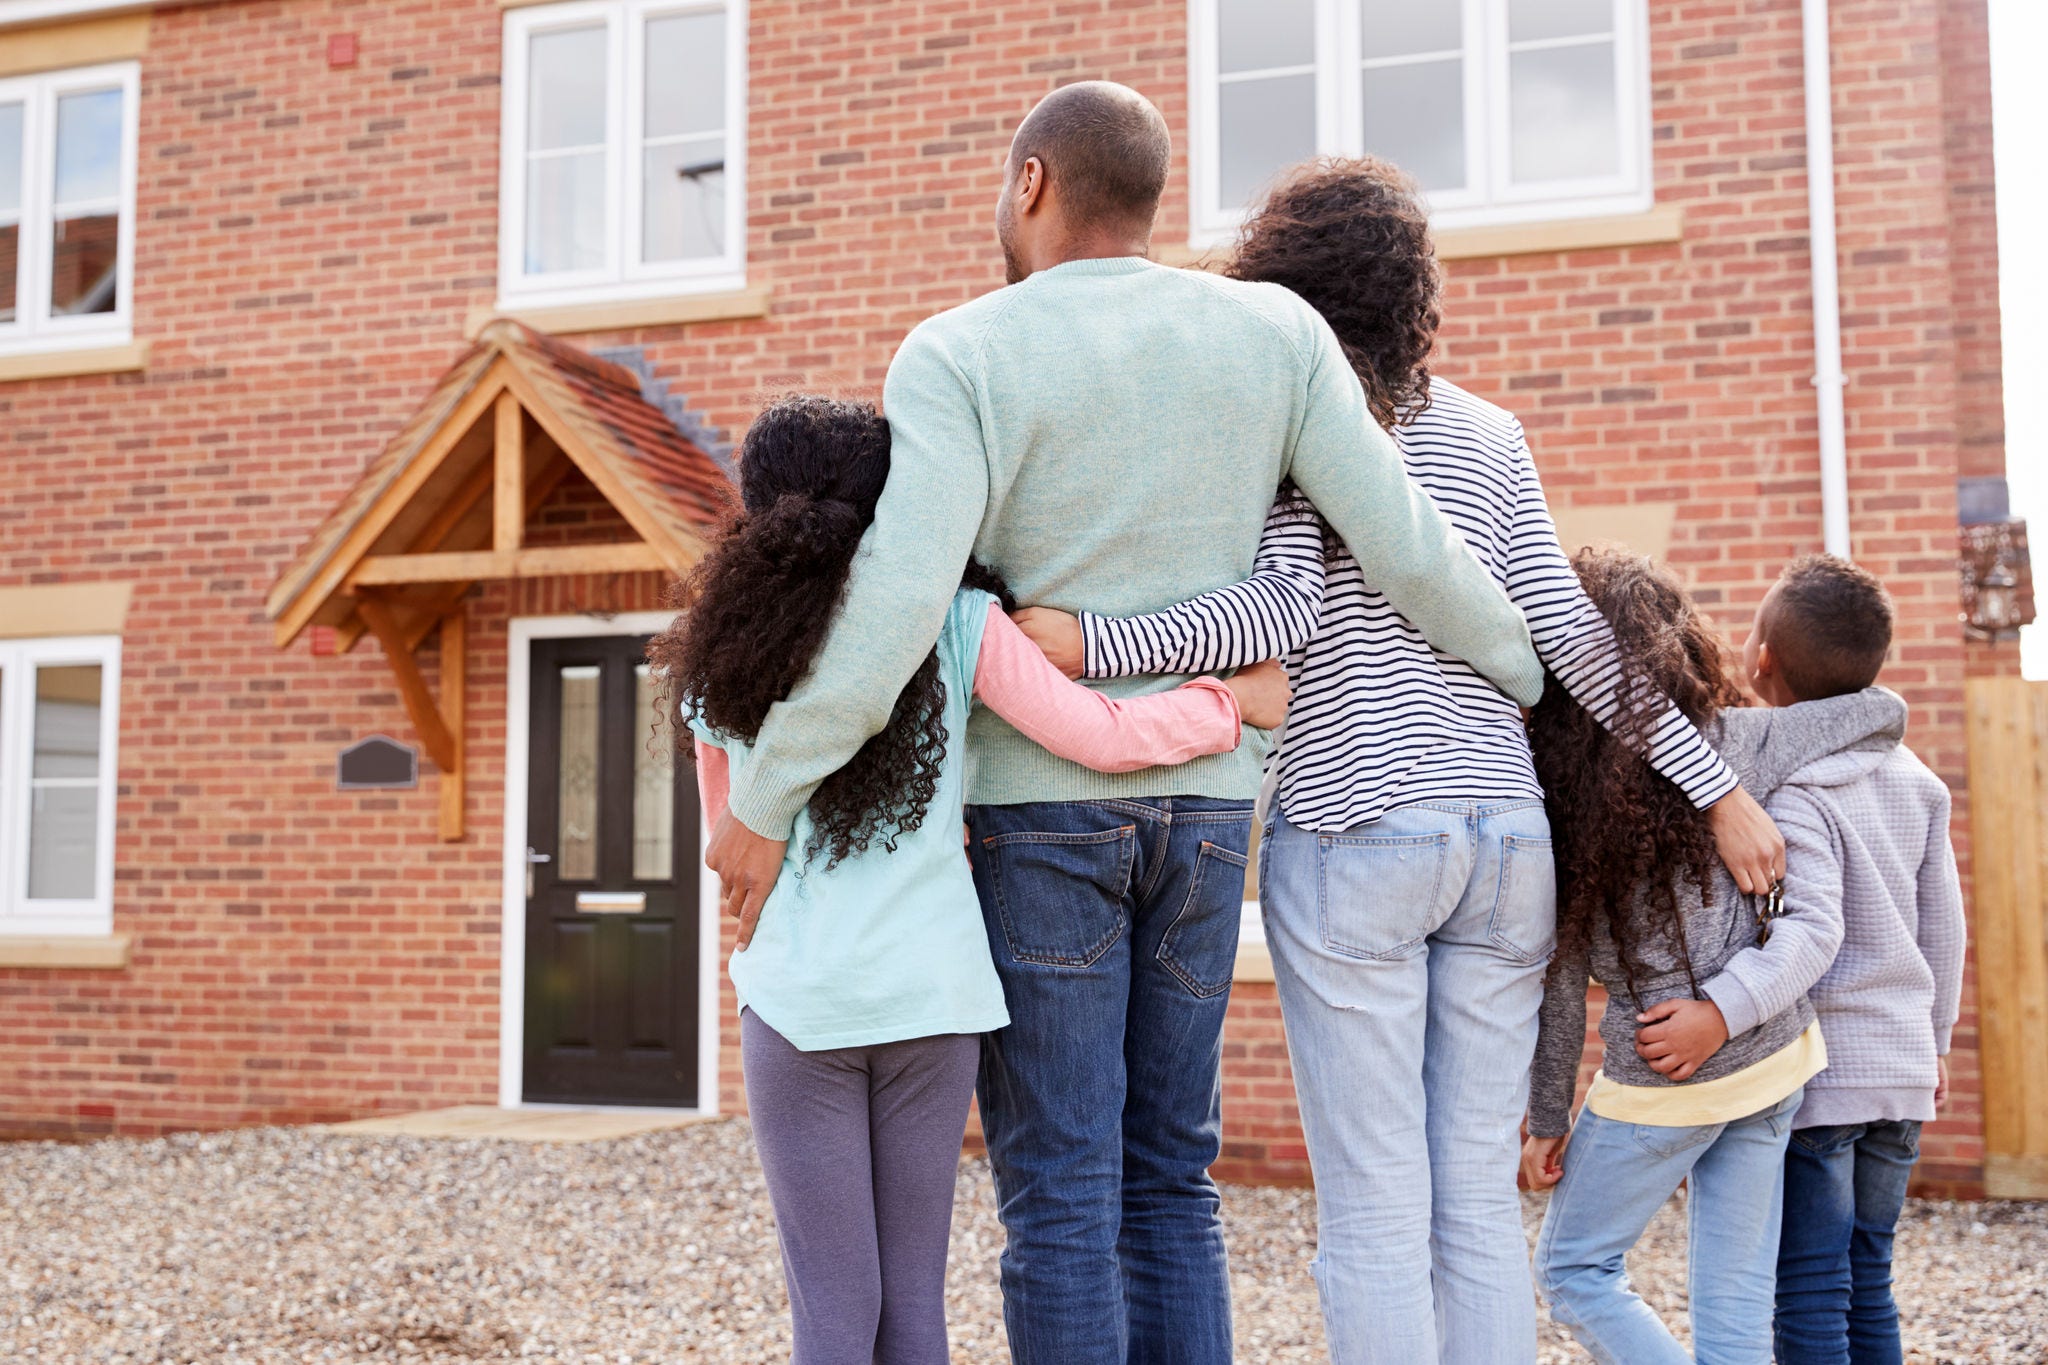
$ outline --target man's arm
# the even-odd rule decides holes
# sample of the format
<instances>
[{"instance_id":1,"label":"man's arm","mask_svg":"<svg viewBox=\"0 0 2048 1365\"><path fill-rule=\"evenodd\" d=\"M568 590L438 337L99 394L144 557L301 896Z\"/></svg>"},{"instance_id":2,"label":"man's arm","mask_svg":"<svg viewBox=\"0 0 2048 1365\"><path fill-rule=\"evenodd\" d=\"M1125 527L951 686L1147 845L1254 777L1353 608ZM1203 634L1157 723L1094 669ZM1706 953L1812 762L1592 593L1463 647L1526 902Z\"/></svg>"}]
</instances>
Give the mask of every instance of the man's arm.
<instances>
[{"instance_id":1,"label":"man's arm","mask_svg":"<svg viewBox=\"0 0 2048 1365\"><path fill-rule=\"evenodd\" d=\"M1307 500L1286 489L1269 513L1250 578L1154 613L1115 619L1084 611L1078 617L1084 676L1098 679L1157 673L1202 673L1242 667L1268 659L1284 658L1315 633L1325 588L1323 524Z\"/></svg>"},{"instance_id":2,"label":"man's arm","mask_svg":"<svg viewBox=\"0 0 2048 1365\"><path fill-rule=\"evenodd\" d=\"M1365 578L1438 650L1465 660L1519 704L1533 707L1543 691L1543 666L1535 654L1523 615L1476 559L1453 526L1407 474L1393 440L1373 421L1358 381L1329 327L1318 318L1308 342L1313 346L1301 425L1290 453L1290 476L1347 543Z\"/></svg>"},{"instance_id":3,"label":"man's arm","mask_svg":"<svg viewBox=\"0 0 2048 1365\"><path fill-rule=\"evenodd\" d=\"M840 610L806 678L770 710L753 745L753 761L733 780L729 811L745 827L769 839L786 839L794 819L821 781L849 761L867 739L885 728L901 690L934 646L974 542L986 504L989 471L974 386L947 352L920 329L907 338L890 367L884 401L892 438L891 470L873 522L860 545Z\"/></svg>"}]
</instances>

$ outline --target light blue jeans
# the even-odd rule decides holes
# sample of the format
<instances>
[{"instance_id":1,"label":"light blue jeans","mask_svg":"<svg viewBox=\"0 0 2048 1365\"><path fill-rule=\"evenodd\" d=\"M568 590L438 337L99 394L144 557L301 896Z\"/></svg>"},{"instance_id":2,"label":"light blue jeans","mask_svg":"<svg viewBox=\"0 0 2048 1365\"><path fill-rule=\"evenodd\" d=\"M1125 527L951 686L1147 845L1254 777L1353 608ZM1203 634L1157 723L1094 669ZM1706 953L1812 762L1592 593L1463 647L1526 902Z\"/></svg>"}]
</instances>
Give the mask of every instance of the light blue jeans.
<instances>
[{"instance_id":1,"label":"light blue jeans","mask_svg":"<svg viewBox=\"0 0 2048 1365\"><path fill-rule=\"evenodd\" d=\"M1322 835L1275 819L1261 846L1261 899L1318 1200L1319 1246L1314 1265L1332 1361L1508 1365L1535 1360L1535 1307L1516 1185L1519 1140L1546 962L1554 938L1555 880L1548 823L1541 803L1526 800L1495 804L1429 803L1399 807L1372 824Z\"/></svg>"},{"instance_id":2,"label":"light blue jeans","mask_svg":"<svg viewBox=\"0 0 2048 1365\"><path fill-rule=\"evenodd\" d=\"M1803 1089L1773 1107L1734 1122L1694 1127L1627 1124L1582 1111L1564 1152L1564 1176L1553 1192L1536 1249L1536 1275L1552 1314L1602 1365L1767 1365L1772 1359L1772 1322L1786 1150ZM1633 1290L1624 1267L1625 1255L1681 1181L1688 1183L1688 1286L1694 1350L1688 1353Z\"/></svg>"}]
</instances>

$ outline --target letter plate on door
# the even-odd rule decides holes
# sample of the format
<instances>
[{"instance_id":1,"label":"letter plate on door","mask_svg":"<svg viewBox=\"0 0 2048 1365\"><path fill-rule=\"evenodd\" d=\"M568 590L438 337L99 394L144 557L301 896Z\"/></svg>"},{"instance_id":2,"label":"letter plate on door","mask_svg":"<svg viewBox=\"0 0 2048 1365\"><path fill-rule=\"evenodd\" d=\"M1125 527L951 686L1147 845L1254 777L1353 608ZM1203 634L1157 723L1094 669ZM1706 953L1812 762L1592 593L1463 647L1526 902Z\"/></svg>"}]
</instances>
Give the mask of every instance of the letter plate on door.
<instances>
[{"instance_id":1,"label":"letter plate on door","mask_svg":"<svg viewBox=\"0 0 2048 1365\"><path fill-rule=\"evenodd\" d=\"M621 892L585 891L577 893L575 905L578 912L588 914L634 914L643 912L646 907L646 892Z\"/></svg>"}]
</instances>

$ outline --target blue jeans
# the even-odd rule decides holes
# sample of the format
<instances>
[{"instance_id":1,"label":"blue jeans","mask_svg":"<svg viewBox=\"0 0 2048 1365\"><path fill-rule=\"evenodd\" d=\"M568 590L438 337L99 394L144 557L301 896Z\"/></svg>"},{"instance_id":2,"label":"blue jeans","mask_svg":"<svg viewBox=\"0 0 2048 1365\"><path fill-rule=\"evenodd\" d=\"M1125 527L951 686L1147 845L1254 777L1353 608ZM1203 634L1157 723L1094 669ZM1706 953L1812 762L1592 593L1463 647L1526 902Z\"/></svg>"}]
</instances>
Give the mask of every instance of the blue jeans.
<instances>
[{"instance_id":1,"label":"blue jeans","mask_svg":"<svg viewBox=\"0 0 2048 1365\"><path fill-rule=\"evenodd\" d=\"M1373 823L1335 834L1318 834L1275 819L1261 845L1263 914L1316 1186L1320 1237L1314 1263L1331 1359L1339 1365L1534 1361L1537 1322L1516 1180L1519 1137L1546 965L1554 936L1556 887L1548 822L1539 801L1428 803L1397 808Z\"/></svg>"},{"instance_id":2,"label":"blue jeans","mask_svg":"<svg viewBox=\"0 0 2048 1365\"><path fill-rule=\"evenodd\" d=\"M1776 1356L1783 1365L1897 1365L1903 1359L1897 1312L1891 1289L1891 1261L1894 1230L1918 1153L1919 1121L1887 1121L1850 1125L1795 1129L1786 1157L1784 1221L1778 1261Z\"/></svg>"},{"instance_id":3,"label":"blue jeans","mask_svg":"<svg viewBox=\"0 0 2048 1365\"><path fill-rule=\"evenodd\" d=\"M1537 1245L1535 1274L1553 1315L1603 1365L1766 1365L1772 1356L1771 1317L1782 1205L1785 1150L1803 1091L1776 1105L1737 1121L1697 1127L1624 1124L1582 1110L1563 1155L1564 1176L1553 1192ZM1688 1185L1688 1285L1695 1351L1687 1353L1630 1286L1623 1258L1682 1180Z\"/></svg>"},{"instance_id":4,"label":"blue jeans","mask_svg":"<svg viewBox=\"0 0 2048 1365\"><path fill-rule=\"evenodd\" d=\"M968 808L974 876L1012 1023L985 1038L977 1096L1008 1242L1000 1260L1006 1327L1016 1365L1210 1365L1232 1359L1229 1286L1217 1191L1207 1169L1219 1154L1221 1034L1236 955L1251 819L1250 802L1175 797Z\"/></svg>"}]
</instances>

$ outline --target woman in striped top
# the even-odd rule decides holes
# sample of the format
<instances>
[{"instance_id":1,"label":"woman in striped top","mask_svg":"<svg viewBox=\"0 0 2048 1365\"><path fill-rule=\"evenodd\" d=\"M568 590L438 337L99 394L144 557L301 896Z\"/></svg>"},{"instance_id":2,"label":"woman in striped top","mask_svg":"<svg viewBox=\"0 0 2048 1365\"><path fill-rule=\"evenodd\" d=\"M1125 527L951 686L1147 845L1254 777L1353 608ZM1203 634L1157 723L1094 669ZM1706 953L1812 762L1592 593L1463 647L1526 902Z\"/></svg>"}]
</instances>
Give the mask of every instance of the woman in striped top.
<instances>
[{"instance_id":1,"label":"woman in striped top","mask_svg":"<svg viewBox=\"0 0 2048 1365\"><path fill-rule=\"evenodd\" d=\"M1261 899L1319 1201L1318 1281L1333 1361L1533 1361L1536 1318L1514 1177L1546 961L1553 946L1556 890L1547 821L1519 708L1463 661L1440 654L1373 587L1304 501L1284 491L1267 525L1254 578L1152 616L1122 619L1026 612L1018 620L1058 665L1090 676L1205 671L1285 656L1296 691L1275 761L1277 795L1261 844ZM1387 163L1370 160L1314 162L1283 183L1247 222L1230 271L1293 288L1327 318L1416 478L1524 612L1551 675L1597 717L1613 717L1621 659L1606 621L1585 595L1561 548L1523 432L1513 415L1427 373L1441 290L1426 221L1411 180ZM1668 703L1651 728L1650 764L1706 809L1737 883L1764 890L1782 867L1783 842L1698 731Z\"/></svg>"}]
</instances>

